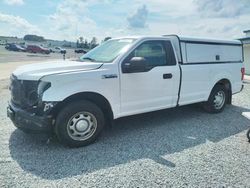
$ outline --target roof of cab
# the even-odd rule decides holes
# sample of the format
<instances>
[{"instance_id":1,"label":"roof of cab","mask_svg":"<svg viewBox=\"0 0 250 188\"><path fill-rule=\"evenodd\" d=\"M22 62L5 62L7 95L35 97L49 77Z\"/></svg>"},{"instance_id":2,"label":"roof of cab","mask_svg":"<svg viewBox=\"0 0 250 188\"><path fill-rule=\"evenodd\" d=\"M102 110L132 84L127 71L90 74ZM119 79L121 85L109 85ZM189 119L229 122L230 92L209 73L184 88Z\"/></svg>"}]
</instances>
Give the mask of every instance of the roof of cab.
<instances>
[{"instance_id":1,"label":"roof of cab","mask_svg":"<svg viewBox=\"0 0 250 188\"><path fill-rule=\"evenodd\" d=\"M177 40L188 42L201 42L216 43L233 44L237 44L241 45L242 44L240 40L228 40L220 39L206 38L194 37L190 37L174 35L170 35L156 36L152 36L148 35L150 36L130 36L115 38L117 39L130 38L135 39L139 39L156 38L171 38L175 37L179 39Z\"/></svg>"}]
</instances>

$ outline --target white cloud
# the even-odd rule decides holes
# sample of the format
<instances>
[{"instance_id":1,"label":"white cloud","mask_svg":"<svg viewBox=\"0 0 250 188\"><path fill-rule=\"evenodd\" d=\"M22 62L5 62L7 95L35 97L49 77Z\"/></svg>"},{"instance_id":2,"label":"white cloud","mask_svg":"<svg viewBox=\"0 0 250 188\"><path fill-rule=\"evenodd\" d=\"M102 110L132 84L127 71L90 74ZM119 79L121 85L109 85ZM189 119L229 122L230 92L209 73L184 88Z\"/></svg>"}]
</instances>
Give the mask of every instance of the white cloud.
<instances>
[{"instance_id":1,"label":"white cloud","mask_svg":"<svg viewBox=\"0 0 250 188\"><path fill-rule=\"evenodd\" d=\"M127 18L128 24L129 22L129 27L132 28L145 28L146 26L146 24L149 12L146 5L141 6L143 7L139 7L135 13Z\"/></svg>"},{"instance_id":2,"label":"white cloud","mask_svg":"<svg viewBox=\"0 0 250 188\"><path fill-rule=\"evenodd\" d=\"M177 17L181 15L189 15L193 13L194 9L193 0L178 1L176 0L153 0L155 1L149 0L135 0L135 4L137 5L141 5L143 4L147 5L148 8L151 14L152 13L161 14L161 16L166 18L166 16Z\"/></svg>"},{"instance_id":3,"label":"white cloud","mask_svg":"<svg viewBox=\"0 0 250 188\"><path fill-rule=\"evenodd\" d=\"M9 36L10 34L19 36L24 35L28 33L38 33L40 32L38 28L38 27L33 25L23 18L22 17L5 14L4 14L0 12L0 21L1 27L0 34Z\"/></svg>"},{"instance_id":4,"label":"white cloud","mask_svg":"<svg viewBox=\"0 0 250 188\"><path fill-rule=\"evenodd\" d=\"M86 16L86 12L88 12L88 10L87 6L89 6L86 1L82 0L83 1L70 0L66 0L62 2L62 3L58 5L55 13L51 15L48 16L48 25L52 26L54 26L47 29L52 33L57 33L56 34L56 36L52 34L51 38L52 37L56 37L58 39L65 39L76 40L79 36L83 36L85 38L90 38L95 35L96 31L96 24L93 20Z\"/></svg>"},{"instance_id":5,"label":"white cloud","mask_svg":"<svg viewBox=\"0 0 250 188\"><path fill-rule=\"evenodd\" d=\"M33 31L40 29L40 35L44 35L46 38L71 40L75 41L80 36L90 39L95 35L100 40L107 36L114 37L128 35L152 35L175 34L194 36L200 36L222 38L228 39L242 37L242 30L250 29L250 11L249 0L187 0L183 1L169 0L134 0L132 4L124 0L114 1L116 0L63 0L58 3L55 12L49 15L45 15L46 19L39 23L34 21L37 26L32 25L31 23L21 17L9 15L11 17L2 16L5 14L0 14L0 23L5 23L5 27L1 27L0 34L6 31L9 36L13 32L18 34Z\"/></svg>"},{"instance_id":6,"label":"white cloud","mask_svg":"<svg viewBox=\"0 0 250 188\"><path fill-rule=\"evenodd\" d=\"M146 4L149 10L148 21L148 30L141 31L141 34L151 34L155 35L170 34L176 34L192 36L207 37L223 38L227 39L238 38L242 36L242 31L246 29L250 28L250 11L249 0L237 0L239 1L232 0L187 0L183 1L163 0L136 0L136 4Z\"/></svg>"},{"instance_id":7,"label":"white cloud","mask_svg":"<svg viewBox=\"0 0 250 188\"><path fill-rule=\"evenodd\" d=\"M245 0L237 0L239 1L231 0L218 0L214 1L208 0L194 0L194 2L196 5L198 10L203 16L212 17L236 17L241 15L248 14L250 10L249 1Z\"/></svg>"},{"instance_id":8,"label":"white cloud","mask_svg":"<svg viewBox=\"0 0 250 188\"><path fill-rule=\"evenodd\" d=\"M196 20L194 23L193 31L189 33L191 33L195 35L212 37L228 39L236 39L242 37L243 34L242 31L247 29L250 25L250 21L249 19L250 15L242 15L240 16L228 18L202 18L203 22L199 21L201 20Z\"/></svg>"},{"instance_id":9,"label":"white cloud","mask_svg":"<svg viewBox=\"0 0 250 188\"><path fill-rule=\"evenodd\" d=\"M5 3L9 5L20 5L24 4L24 1L22 0L4 0Z\"/></svg>"}]
</instances>

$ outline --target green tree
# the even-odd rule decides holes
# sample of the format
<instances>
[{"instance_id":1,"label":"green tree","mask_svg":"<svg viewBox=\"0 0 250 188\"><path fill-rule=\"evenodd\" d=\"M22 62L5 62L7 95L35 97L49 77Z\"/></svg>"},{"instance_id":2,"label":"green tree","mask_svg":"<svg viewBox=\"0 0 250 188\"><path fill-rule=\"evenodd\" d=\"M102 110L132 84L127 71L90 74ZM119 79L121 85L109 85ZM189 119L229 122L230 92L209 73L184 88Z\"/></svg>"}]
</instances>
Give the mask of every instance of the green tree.
<instances>
[{"instance_id":1,"label":"green tree","mask_svg":"<svg viewBox=\"0 0 250 188\"><path fill-rule=\"evenodd\" d=\"M89 44L86 38L84 42L84 47L85 49L89 49Z\"/></svg>"},{"instance_id":2,"label":"green tree","mask_svg":"<svg viewBox=\"0 0 250 188\"><path fill-rule=\"evenodd\" d=\"M79 47L82 48L83 48L84 44L83 45L84 38L83 37L79 37Z\"/></svg>"},{"instance_id":3,"label":"green tree","mask_svg":"<svg viewBox=\"0 0 250 188\"><path fill-rule=\"evenodd\" d=\"M98 44L97 42L97 38L95 37L93 37L90 43L90 47L91 49L95 48Z\"/></svg>"},{"instance_id":4,"label":"green tree","mask_svg":"<svg viewBox=\"0 0 250 188\"><path fill-rule=\"evenodd\" d=\"M24 40L29 41L44 42L45 41L44 37L35 35L25 35L24 38Z\"/></svg>"},{"instance_id":5,"label":"green tree","mask_svg":"<svg viewBox=\"0 0 250 188\"><path fill-rule=\"evenodd\" d=\"M77 38L76 47L79 48L79 40Z\"/></svg>"}]
</instances>

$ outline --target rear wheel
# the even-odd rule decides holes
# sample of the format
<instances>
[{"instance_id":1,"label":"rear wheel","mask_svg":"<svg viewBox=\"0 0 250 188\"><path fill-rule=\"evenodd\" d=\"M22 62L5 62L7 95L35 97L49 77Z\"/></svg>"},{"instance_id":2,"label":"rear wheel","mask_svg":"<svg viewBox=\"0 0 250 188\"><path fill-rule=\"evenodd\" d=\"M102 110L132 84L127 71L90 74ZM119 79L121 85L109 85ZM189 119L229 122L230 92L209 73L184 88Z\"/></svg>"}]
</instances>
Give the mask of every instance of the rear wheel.
<instances>
[{"instance_id":1,"label":"rear wheel","mask_svg":"<svg viewBox=\"0 0 250 188\"><path fill-rule=\"evenodd\" d=\"M225 107L228 97L228 93L224 85L216 85L213 89L210 95L208 100L203 106L205 110L206 111L210 113L219 113L223 111Z\"/></svg>"},{"instance_id":2,"label":"rear wheel","mask_svg":"<svg viewBox=\"0 0 250 188\"><path fill-rule=\"evenodd\" d=\"M104 126L104 117L103 113L100 108L93 103L88 101L83 100L81 101L73 102L68 105L61 111L57 117L56 121L55 130L57 136L59 140L63 145L71 147L79 147L88 145L94 142L97 138L101 132Z\"/></svg>"},{"instance_id":3,"label":"rear wheel","mask_svg":"<svg viewBox=\"0 0 250 188\"><path fill-rule=\"evenodd\" d=\"M249 143L250 141L250 128L247 132L247 136Z\"/></svg>"}]
</instances>

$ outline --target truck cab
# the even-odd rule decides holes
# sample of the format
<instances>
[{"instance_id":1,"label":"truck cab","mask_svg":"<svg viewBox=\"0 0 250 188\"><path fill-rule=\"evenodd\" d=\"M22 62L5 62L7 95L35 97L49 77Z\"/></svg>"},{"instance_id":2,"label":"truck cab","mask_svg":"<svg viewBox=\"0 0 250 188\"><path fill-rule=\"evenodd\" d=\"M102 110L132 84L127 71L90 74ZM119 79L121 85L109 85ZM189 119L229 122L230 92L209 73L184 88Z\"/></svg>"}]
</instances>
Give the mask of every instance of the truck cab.
<instances>
[{"instance_id":1,"label":"truck cab","mask_svg":"<svg viewBox=\"0 0 250 188\"><path fill-rule=\"evenodd\" d=\"M206 111L213 113L222 112L226 104L230 104L232 95L242 90L242 81L244 73L242 50L242 44L238 41L229 41L209 39L186 38L173 35L154 37L125 37L108 40L81 57L79 61L57 61L31 65L26 65L17 69L12 75L10 88L12 97L7 112L15 126L26 132L52 132L56 134L60 142L66 146L75 147L87 145L95 141L106 124L110 124L112 120L122 117L195 103L201 103Z\"/></svg>"}]
</instances>

